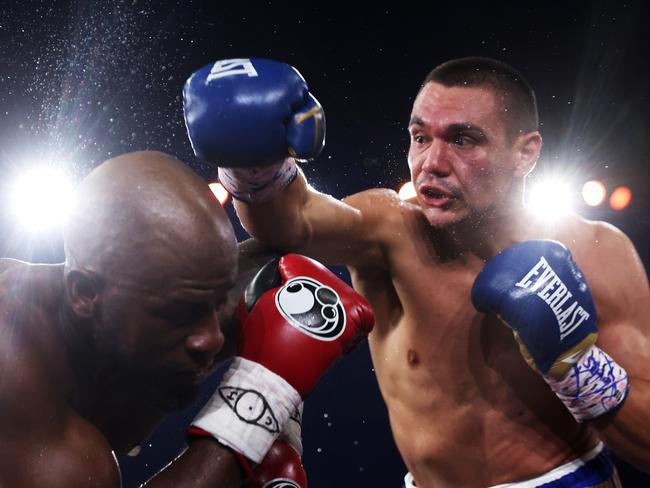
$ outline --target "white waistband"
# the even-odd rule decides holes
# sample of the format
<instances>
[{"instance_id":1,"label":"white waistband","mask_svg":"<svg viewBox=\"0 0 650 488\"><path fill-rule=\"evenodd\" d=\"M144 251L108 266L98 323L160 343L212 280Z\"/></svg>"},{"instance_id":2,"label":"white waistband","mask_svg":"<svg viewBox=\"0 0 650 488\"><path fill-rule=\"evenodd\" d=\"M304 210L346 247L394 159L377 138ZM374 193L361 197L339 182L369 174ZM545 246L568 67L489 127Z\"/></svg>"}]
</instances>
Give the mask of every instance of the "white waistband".
<instances>
[{"instance_id":1,"label":"white waistband","mask_svg":"<svg viewBox=\"0 0 650 488\"><path fill-rule=\"evenodd\" d=\"M600 454L604 447L603 443L599 442L594 448L581 457L560 466L536 478L520 482L500 484L489 488L534 488L541 485L558 479L577 470Z\"/></svg>"}]
</instances>

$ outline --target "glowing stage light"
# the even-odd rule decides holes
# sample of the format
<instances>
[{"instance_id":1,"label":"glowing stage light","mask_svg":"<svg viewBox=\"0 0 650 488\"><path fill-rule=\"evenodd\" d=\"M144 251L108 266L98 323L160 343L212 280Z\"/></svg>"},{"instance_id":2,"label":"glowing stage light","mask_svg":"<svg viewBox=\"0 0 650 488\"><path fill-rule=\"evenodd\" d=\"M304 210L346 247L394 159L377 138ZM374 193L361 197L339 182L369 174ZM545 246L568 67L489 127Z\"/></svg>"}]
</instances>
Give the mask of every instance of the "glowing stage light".
<instances>
[{"instance_id":1,"label":"glowing stage light","mask_svg":"<svg viewBox=\"0 0 650 488\"><path fill-rule=\"evenodd\" d=\"M548 179L534 184L526 191L527 199L527 205L542 217L551 219L558 216L568 213L573 209L574 203L574 198L569 183L558 179Z\"/></svg>"},{"instance_id":2,"label":"glowing stage light","mask_svg":"<svg viewBox=\"0 0 650 488\"><path fill-rule=\"evenodd\" d=\"M592 180L585 183L582 188L582 196L586 204L590 206L597 206L601 204L604 200L606 196L606 189L603 183L596 180Z\"/></svg>"},{"instance_id":3,"label":"glowing stage light","mask_svg":"<svg viewBox=\"0 0 650 488\"><path fill-rule=\"evenodd\" d=\"M14 217L19 225L31 231L37 231L51 229L61 225L67 218L71 202L73 185L68 176L61 170L49 167L32 168L20 175L14 182L10 191L10 202Z\"/></svg>"},{"instance_id":4,"label":"glowing stage light","mask_svg":"<svg viewBox=\"0 0 650 488\"><path fill-rule=\"evenodd\" d=\"M210 183L209 186L215 196L222 206L225 204L229 198L229 194L222 184L218 182Z\"/></svg>"},{"instance_id":5,"label":"glowing stage light","mask_svg":"<svg viewBox=\"0 0 650 488\"><path fill-rule=\"evenodd\" d=\"M631 190L628 187L622 186L614 190L610 197L609 202L611 208L615 210L622 210L628 206L631 202L632 194Z\"/></svg>"},{"instance_id":6,"label":"glowing stage light","mask_svg":"<svg viewBox=\"0 0 650 488\"><path fill-rule=\"evenodd\" d=\"M402 185L398 193L400 199L404 200L408 200L412 199L416 197L416 191L413 183L409 181Z\"/></svg>"}]
</instances>

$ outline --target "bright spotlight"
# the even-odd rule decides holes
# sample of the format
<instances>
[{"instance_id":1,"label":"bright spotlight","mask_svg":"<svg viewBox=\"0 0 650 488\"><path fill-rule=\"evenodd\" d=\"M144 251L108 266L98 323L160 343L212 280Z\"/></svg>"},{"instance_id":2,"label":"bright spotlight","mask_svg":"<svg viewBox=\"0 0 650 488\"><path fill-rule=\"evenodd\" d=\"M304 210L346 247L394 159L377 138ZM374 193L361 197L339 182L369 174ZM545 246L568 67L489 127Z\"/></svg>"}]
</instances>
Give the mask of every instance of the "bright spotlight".
<instances>
[{"instance_id":1,"label":"bright spotlight","mask_svg":"<svg viewBox=\"0 0 650 488\"><path fill-rule=\"evenodd\" d=\"M13 184L10 193L12 212L19 225L31 231L37 231L51 229L61 225L67 218L71 202L73 185L68 176L62 170L46 167L31 169L19 175Z\"/></svg>"},{"instance_id":2,"label":"bright spotlight","mask_svg":"<svg viewBox=\"0 0 650 488\"><path fill-rule=\"evenodd\" d=\"M416 197L416 191L413 183L410 181L403 184L399 190L398 194L400 199L404 200L408 200L412 199Z\"/></svg>"},{"instance_id":3,"label":"bright spotlight","mask_svg":"<svg viewBox=\"0 0 650 488\"><path fill-rule=\"evenodd\" d=\"M230 195L220 182L209 183L209 186L215 196L222 206L227 202Z\"/></svg>"},{"instance_id":4,"label":"bright spotlight","mask_svg":"<svg viewBox=\"0 0 650 488\"><path fill-rule=\"evenodd\" d=\"M590 206L597 206L601 204L604 200L606 195L606 189L603 183L596 180L592 180L585 183L582 188L582 196L586 204Z\"/></svg>"},{"instance_id":5,"label":"bright spotlight","mask_svg":"<svg viewBox=\"0 0 650 488\"><path fill-rule=\"evenodd\" d=\"M530 188L526 190L527 198L527 205L542 217L551 219L570 212L573 208L574 200L572 192L568 182L557 179L548 179L532 184Z\"/></svg>"},{"instance_id":6,"label":"bright spotlight","mask_svg":"<svg viewBox=\"0 0 650 488\"><path fill-rule=\"evenodd\" d=\"M612 209L621 211L631 203L632 193L628 187L622 186L614 190L610 197L609 202Z\"/></svg>"}]
</instances>

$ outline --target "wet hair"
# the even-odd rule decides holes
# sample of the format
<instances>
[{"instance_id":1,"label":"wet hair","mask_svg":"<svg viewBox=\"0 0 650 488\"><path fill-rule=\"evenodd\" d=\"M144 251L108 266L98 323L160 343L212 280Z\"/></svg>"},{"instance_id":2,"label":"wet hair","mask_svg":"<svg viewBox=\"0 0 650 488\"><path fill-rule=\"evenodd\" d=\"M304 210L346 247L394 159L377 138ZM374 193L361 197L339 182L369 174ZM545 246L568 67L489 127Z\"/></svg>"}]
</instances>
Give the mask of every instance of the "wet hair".
<instances>
[{"instance_id":1,"label":"wet hair","mask_svg":"<svg viewBox=\"0 0 650 488\"><path fill-rule=\"evenodd\" d=\"M507 131L507 136L513 140L521 134L538 130L539 121L535 94L530 84L519 72L509 65L491 58L483 57L467 57L448 61L436 67L427 75L422 84L421 88L430 82L435 82L448 87L487 87L494 91L503 102Z\"/></svg>"}]
</instances>

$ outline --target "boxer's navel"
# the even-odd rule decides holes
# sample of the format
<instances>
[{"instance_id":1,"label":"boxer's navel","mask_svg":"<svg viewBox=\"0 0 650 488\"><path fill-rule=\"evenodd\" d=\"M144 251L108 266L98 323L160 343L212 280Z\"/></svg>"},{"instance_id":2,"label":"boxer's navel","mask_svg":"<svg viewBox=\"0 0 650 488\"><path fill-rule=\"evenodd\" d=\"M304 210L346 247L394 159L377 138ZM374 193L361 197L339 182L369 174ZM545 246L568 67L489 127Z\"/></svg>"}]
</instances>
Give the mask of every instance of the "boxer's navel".
<instances>
[{"instance_id":1,"label":"boxer's navel","mask_svg":"<svg viewBox=\"0 0 650 488\"><path fill-rule=\"evenodd\" d=\"M407 359L409 366L414 367L415 367L419 364L420 360L419 356L415 350L409 348L407 354Z\"/></svg>"}]
</instances>

